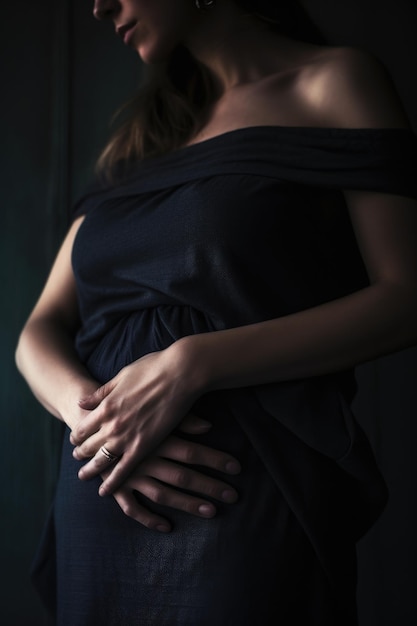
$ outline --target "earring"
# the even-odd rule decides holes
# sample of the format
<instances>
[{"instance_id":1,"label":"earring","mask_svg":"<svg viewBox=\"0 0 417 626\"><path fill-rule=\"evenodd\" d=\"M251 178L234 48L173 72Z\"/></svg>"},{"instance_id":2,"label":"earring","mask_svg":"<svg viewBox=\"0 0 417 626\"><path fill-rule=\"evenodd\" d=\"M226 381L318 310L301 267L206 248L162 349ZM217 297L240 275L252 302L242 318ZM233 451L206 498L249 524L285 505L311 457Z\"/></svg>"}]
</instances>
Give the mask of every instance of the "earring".
<instances>
[{"instance_id":1,"label":"earring","mask_svg":"<svg viewBox=\"0 0 417 626\"><path fill-rule=\"evenodd\" d=\"M216 0L195 0L195 4L198 10L208 10L214 8L215 4L216 4Z\"/></svg>"}]
</instances>

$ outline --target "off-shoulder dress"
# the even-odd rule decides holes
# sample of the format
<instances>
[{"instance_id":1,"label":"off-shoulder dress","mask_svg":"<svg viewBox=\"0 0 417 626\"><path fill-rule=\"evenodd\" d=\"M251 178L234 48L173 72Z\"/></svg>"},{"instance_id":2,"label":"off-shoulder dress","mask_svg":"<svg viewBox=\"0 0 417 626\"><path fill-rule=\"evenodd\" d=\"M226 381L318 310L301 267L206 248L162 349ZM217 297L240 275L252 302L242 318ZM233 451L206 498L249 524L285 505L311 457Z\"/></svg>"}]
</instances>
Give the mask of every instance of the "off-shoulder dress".
<instances>
[{"instance_id":1,"label":"off-shoulder dress","mask_svg":"<svg viewBox=\"0 0 417 626\"><path fill-rule=\"evenodd\" d=\"M87 483L77 480L78 462L73 459L67 435L64 439L61 470L54 506L35 569L39 586L56 607L58 626L293 626L352 626L356 625L355 590L356 572L355 543L376 520L386 502L386 489L368 442L349 406L356 389L352 370L322 376L208 393L196 403L195 412L214 423L211 431L195 440L232 453L243 464L242 474L228 479L240 493L239 503L219 506L216 518L206 520L147 503L171 519L175 527L169 535L150 531L125 516L112 498L98 497L99 479ZM342 189L358 189L416 197L416 139L411 131L400 129L338 129L262 126L238 129L136 165L119 185L102 185L85 194L75 207L75 215L86 214L74 244L73 261L82 321L76 340L78 355L98 381L109 380L124 366L148 352L160 350L185 335L235 327L295 313L348 294L369 284L352 230Z\"/></svg>"}]
</instances>

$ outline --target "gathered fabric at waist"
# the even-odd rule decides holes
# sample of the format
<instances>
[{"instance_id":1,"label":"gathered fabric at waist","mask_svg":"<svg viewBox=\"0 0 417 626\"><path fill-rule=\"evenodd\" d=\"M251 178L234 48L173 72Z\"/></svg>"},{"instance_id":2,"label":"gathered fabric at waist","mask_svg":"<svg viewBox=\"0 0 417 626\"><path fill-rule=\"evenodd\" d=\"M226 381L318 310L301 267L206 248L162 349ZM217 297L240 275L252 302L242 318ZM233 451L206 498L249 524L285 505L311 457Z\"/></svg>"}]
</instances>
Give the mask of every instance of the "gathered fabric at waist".
<instances>
[{"instance_id":1,"label":"gathered fabric at waist","mask_svg":"<svg viewBox=\"0 0 417 626\"><path fill-rule=\"evenodd\" d=\"M210 417L205 408L215 412L218 405L220 414L230 413L243 431L307 534L330 579L341 579L344 575L340 568L342 546L353 545L373 523L385 505L387 497L386 486L377 467L369 442L350 410L349 401L352 394L353 371L339 374L217 391L201 397L196 404L194 412ZM118 320L88 355L79 354L93 376L103 383L115 376L122 368L148 353L163 350L183 336L216 331L215 323L202 313L190 307L165 305L134 312Z\"/></svg>"}]
</instances>

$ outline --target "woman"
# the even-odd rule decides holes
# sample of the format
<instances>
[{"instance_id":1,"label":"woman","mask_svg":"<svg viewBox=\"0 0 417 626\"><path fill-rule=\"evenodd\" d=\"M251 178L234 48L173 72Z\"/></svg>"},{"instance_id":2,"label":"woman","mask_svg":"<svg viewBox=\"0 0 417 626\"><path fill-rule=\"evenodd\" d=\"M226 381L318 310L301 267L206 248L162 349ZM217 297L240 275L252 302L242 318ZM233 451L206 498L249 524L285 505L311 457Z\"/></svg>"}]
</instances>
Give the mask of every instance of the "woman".
<instances>
[{"instance_id":1,"label":"woman","mask_svg":"<svg viewBox=\"0 0 417 626\"><path fill-rule=\"evenodd\" d=\"M43 406L68 425L53 516L44 550L56 550L56 591L48 579L48 592L57 599L57 623L71 625L110 624L253 626L270 624L355 625L355 543L379 515L386 500L385 487L365 438L348 409L354 390L352 366L411 344L417 340L415 160L416 142L388 78L377 62L361 51L317 45L300 8L282 3L277 11L283 18L277 25L272 2L256 3L245 0L95 0L94 17L113 21L116 32L155 73L135 103L133 114L106 148L100 161L100 182L78 202L71 226L44 289L22 333L17 352L17 364Z\"/></svg>"}]
</instances>

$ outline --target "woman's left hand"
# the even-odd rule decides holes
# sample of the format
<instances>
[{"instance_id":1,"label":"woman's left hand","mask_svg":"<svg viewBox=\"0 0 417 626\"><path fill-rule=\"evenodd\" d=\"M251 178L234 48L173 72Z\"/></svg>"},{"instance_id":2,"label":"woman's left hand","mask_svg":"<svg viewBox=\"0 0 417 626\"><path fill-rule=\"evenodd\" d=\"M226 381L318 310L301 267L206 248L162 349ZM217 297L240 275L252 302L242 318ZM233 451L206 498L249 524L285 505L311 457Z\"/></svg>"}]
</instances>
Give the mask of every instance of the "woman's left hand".
<instances>
[{"instance_id":1,"label":"woman's left hand","mask_svg":"<svg viewBox=\"0 0 417 626\"><path fill-rule=\"evenodd\" d=\"M112 494L125 480L132 470L151 453L174 430L189 411L192 405L202 392L196 383L195 367L192 372L185 354L178 342L164 350L149 354L123 368L116 376L79 403L82 408L91 411L70 434L71 443L76 446L73 453L76 460L91 459L79 470L79 479L86 480L101 474L109 465L109 460L100 450L101 446L120 459L99 489L100 496Z\"/></svg>"}]
</instances>

